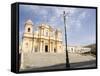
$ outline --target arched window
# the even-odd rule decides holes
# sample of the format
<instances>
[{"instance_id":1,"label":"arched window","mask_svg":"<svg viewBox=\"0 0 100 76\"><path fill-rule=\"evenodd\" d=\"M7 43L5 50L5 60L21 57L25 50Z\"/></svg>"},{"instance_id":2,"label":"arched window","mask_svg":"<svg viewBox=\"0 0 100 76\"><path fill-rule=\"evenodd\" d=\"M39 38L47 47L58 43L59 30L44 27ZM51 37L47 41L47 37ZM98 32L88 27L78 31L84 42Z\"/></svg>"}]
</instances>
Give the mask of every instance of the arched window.
<instances>
[{"instance_id":1,"label":"arched window","mask_svg":"<svg viewBox=\"0 0 100 76\"><path fill-rule=\"evenodd\" d=\"M30 28L28 28L28 32L30 32Z\"/></svg>"}]
</instances>

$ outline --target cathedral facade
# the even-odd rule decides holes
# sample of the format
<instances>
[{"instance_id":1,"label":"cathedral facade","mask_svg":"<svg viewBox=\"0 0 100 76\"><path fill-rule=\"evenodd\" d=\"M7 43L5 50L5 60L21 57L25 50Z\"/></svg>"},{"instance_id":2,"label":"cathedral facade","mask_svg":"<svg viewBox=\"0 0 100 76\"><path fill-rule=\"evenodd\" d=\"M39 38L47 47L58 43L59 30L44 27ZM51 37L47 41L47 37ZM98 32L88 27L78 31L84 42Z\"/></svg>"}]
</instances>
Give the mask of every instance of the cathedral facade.
<instances>
[{"instance_id":1,"label":"cathedral facade","mask_svg":"<svg viewBox=\"0 0 100 76\"><path fill-rule=\"evenodd\" d=\"M46 24L40 24L40 25L36 27L31 20L27 20L25 23L24 29L25 27L22 39L22 43L21 46L22 52L26 53L30 53L28 52L33 53L64 53L63 46L62 35L62 31L61 31L57 29L52 28L50 25Z\"/></svg>"}]
</instances>

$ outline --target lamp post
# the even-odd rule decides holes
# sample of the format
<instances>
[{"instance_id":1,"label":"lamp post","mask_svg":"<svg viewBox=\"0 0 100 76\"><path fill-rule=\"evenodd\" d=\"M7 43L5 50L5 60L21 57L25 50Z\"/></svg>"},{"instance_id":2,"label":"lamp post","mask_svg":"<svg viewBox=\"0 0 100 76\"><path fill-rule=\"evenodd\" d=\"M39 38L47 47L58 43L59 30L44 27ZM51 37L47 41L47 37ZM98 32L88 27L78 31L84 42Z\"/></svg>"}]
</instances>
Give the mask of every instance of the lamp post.
<instances>
[{"instance_id":1,"label":"lamp post","mask_svg":"<svg viewBox=\"0 0 100 76\"><path fill-rule=\"evenodd\" d=\"M68 13L65 13L65 11L63 11L63 15L64 23L65 35L65 40L66 52L66 68L68 68L69 70L70 67L68 54L67 47L67 36L66 23L66 16L68 16Z\"/></svg>"}]
</instances>

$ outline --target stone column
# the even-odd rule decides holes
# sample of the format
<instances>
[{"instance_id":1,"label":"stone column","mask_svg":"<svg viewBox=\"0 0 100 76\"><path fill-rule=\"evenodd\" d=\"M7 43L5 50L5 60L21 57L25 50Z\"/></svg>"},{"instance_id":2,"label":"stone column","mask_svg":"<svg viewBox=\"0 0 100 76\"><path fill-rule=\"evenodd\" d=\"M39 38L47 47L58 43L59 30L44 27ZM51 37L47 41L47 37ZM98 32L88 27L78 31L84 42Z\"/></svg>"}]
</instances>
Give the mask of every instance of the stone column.
<instances>
[{"instance_id":1,"label":"stone column","mask_svg":"<svg viewBox=\"0 0 100 76\"><path fill-rule=\"evenodd\" d=\"M55 44L53 40L52 47L52 51L54 54L54 49L55 45L53 44Z\"/></svg>"},{"instance_id":2,"label":"stone column","mask_svg":"<svg viewBox=\"0 0 100 76\"><path fill-rule=\"evenodd\" d=\"M45 53L45 41L44 39L43 48L43 53Z\"/></svg>"},{"instance_id":3,"label":"stone column","mask_svg":"<svg viewBox=\"0 0 100 76\"><path fill-rule=\"evenodd\" d=\"M42 40L40 43L40 53L42 53Z\"/></svg>"},{"instance_id":4,"label":"stone column","mask_svg":"<svg viewBox=\"0 0 100 76\"><path fill-rule=\"evenodd\" d=\"M24 53L22 51L21 56L21 61L20 70L25 68L24 65Z\"/></svg>"},{"instance_id":5,"label":"stone column","mask_svg":"<svg viewBox=\"0 0 100 76\"><path fill-rule=\"evenodd\" d=\"M42 40L41 44L41 48L42 54L44 50L43 45L44 47L44 42Z\"/></svg>"},{"instance_id":6,"label":"stone column","mask_svg":"<svg viewBox=\"0 0 100 76\"><path fill-rule=\"evenodd\" d=\"M34 53L34 39L33 37L32 44L32 53Z\"/></svg>"},{"instance_id":7,"label":"stone column","mask_svg":"<svg viewBox=\"0 0 100 76\"><path fill-rule=\"evenodd\" d=\"M51 41L49 44L49 48L50 54L52 52L51 49Z\"/></svg>"},{"instance_id":8,"label":"stone column","mask_svg":"<svg viewBox=\"0 0 100 76\"><path fill-rule=\"evenodd\" d=\"M53 44L54 43L50 42L50 50L52 54L53 52Z\"/></svg>"}]
</instances>

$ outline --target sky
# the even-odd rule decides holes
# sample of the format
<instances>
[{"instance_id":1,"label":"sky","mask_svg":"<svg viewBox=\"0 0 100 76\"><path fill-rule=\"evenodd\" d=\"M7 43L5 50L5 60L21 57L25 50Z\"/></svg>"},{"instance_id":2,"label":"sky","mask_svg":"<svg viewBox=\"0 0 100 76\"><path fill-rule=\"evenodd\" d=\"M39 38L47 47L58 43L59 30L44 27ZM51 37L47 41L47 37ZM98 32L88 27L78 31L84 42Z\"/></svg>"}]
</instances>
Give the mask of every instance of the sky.
<instances>
[{"instance_id":1,"label":"sky","mask_svg":"<svg viewBox=\"0 0 100 76\"><path fill-rule=\"evenodd\" d=\"M48 6L44 7L46 6L29 5L20 5L19 8L19 40L21 43L23 32L24 34L24 26L26 21L30 19L31 21L32 19L33 25L34 26L39 26L39 24L44 23L48 24L52 27L58 29L60 29L62 32L62 39L65 44L64 28L63 13L64 10L66 13L70 13L66 16L66 23L67 35L67 39L68 45L76 46L81 45L87 45L91 44L96 43L96 10L92 8L93 9L88 8L84 8L68 7L60 7L52 6Z\"/></svg>"}]
</instances>

